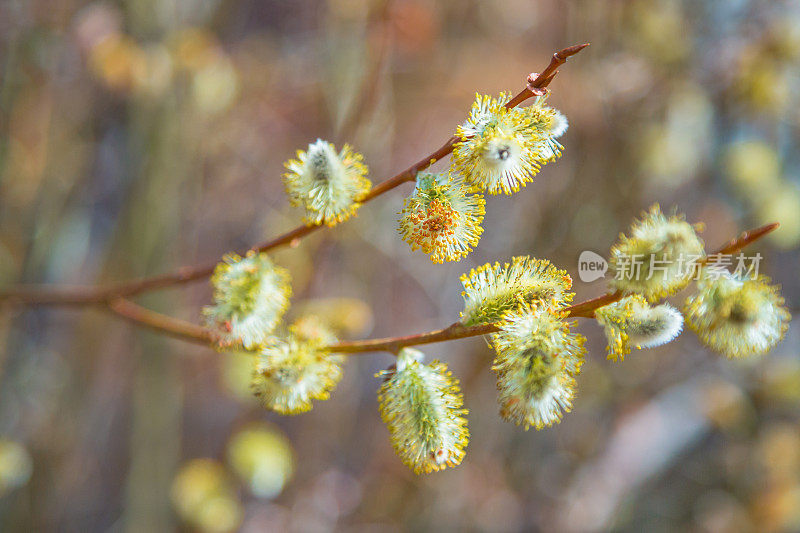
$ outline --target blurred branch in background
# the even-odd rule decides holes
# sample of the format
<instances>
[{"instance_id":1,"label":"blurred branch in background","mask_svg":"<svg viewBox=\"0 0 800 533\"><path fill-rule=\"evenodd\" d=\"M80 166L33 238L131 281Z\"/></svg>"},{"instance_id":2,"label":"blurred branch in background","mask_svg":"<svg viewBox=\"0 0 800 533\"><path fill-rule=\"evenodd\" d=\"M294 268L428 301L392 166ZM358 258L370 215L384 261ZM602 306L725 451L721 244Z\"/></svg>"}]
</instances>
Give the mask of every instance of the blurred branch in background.
<instances>
[{"instance_id":1,"label":"blurred branch in background","mask_svg":"<svg viewBox=\"0 0 800 533\"><path fill-rule=\"evenodd\" d=\"M708 380L697 378L664 391L647 403L625 417L609 438L608 447L593 461L577 472L569 491L569 503L555 513L559 518L559 527L572 531L601 531L612 527L624 499L653 476L664 470L684 452L686 448L694 445L713 428L702 399Z\"/></svg>"},{"instance_id":2,"label":"blurred branch in background","mask_svg":"<svg viewBox=\"0 0 800 533\"><path fill-rule=\"evenodd\" d=\"M373 57L366 73L361 80L361 84L337 130L337 138L344 140L352 140L366 117L370 115L378 101L380 80L390 56L392 37L392 23L391 18L392 0L385 0L382 6L370 12L369 19L366 24L367 30L367 40Z\"/></svg>"}]
</instances>

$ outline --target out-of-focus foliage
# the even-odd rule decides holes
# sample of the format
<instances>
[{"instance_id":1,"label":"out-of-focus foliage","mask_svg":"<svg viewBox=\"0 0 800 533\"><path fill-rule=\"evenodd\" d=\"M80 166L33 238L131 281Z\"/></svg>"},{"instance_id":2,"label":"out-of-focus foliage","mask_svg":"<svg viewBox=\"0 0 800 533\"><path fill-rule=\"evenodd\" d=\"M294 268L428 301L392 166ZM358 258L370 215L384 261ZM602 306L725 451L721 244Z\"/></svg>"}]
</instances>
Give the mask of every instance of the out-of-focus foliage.
<instances>
[{"instance_id":1,"label":"out-of-focus foliage","mask_svg":"<svg viewBox=\"0 0 800 533\"><path fill-rule=\"evenodd\" d=\"M218 260L222 254L269 238L302 222L283 196L281 163L318 138L359 147L375 183L413 163L446 140L465 116L477 92L488 95L522 87L529 71L542 69L554 50L588 40L593 45L561 67L548 102L570 117L563 156L514 197L487 197L484 232L471 255L456 264L435 265L397 239L398 212L411 184L359 209L358 217L271 256L293 277L293 312L319 314L343 338L405 334L448 325L461 311L459 274L498 258L525 255L549 258L577 280L577 256L584 249L604 254L643 207L659 200L707 223L702 238L711 249L747 227L778 220L782 228L747 252L762 252L761 270L781 286L789 310L797 310L800 230L799 158L800 10L794 1L725 1L327 0L323 2L156 0L90 1L8 0L0 3L0 282L96 283L164 272L184 264ZM665 347L631 353L620 366L602 361L606 341L600 328L579 324L588 351L572 413L556 427L527 433L498 419L490 355L480 338L436 345L435 352L459 377L473 437L460 467L417 478L397 461L375 404L376 374L392 361L384 354L354 358L331 400L291 420L262 412L247 394L250 356L225 355L136 331L93 311L3 310L0 314L0 434L26 448L0 475L17 487L0 497L0 530L170 530L180 523L207 531L347 529L617 530L793 531L799 528L800 356L796 321L781 344L765 359L726 361L709 354L693 336L684 335ZM212 289L203 283L142 298L149 307L197 321ZM577 301L601 293L601 280L573 286ZM249 426L266 418L277 427Z\"/></svg>"},{"instance_id":2,"label":"out-of-focus foliage","mask_svg":"<svg viewBox=\"0 0 800 533\"><path fill-rule=\"evenodd\" d=\"M240 430L233 435L227 446L227 457L232 468L254 495L263 498L273 498L280 493L293 474L294 462L291 445L284 435L277 429L265 424L254 424Z\"/></svg>"},{"instance_id":3,"label":"out-of-focus foliage","mask_svg":"<svg viewBox=\"0 0 800 533\"><path fill-rule=\"evenodd\" d=\"M220 532L222 533L235 530L242 521L242 508L230 479L223 466L211 459L194 459L181 467L172 484L172 499L177 513L182 520L201 531L212 533Z\"/></svg>"},{"instance_id":4,"label":"out-of-focus foliage","mask_svg":"<svg viewBox=\"0 0 800 533\"><path fill-rule=\"evenodd\" d=\"M0 440L0 495L4 495L13 490L27 483L31 475L32 469L32 460L27 450L17 442L5 440Z\"/></svg>"}]
</instances>

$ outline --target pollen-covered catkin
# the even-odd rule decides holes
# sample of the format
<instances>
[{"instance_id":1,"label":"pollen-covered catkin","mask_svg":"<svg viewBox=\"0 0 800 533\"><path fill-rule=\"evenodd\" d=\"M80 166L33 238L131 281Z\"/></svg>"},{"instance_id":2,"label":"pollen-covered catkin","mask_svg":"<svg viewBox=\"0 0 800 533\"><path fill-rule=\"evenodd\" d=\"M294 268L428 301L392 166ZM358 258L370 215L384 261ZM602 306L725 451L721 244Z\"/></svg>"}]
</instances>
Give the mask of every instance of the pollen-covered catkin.
<instances>
[{"instance_id":1,"label":"pollen-covered catkin","mask_svg":"<svg viewBox=\"0 0 800 533\"><path fill-rule=\"evenodd\" d=\"M456 134L461 140L454 146L451 170L463 176L468 184L478 191L486 191L491 194L512 194L531 181L544 164L560 156L562 147L555 139L566 130L566 121L560 113L544 104L544 99L539 99L530 107L507 109L506 104L510 99L510 93L502 93L496 99L486 95L477 95L466 121L457 128Z\"/></svg>"},{"instance_id":2,"label":"pollen-covered catkin","mask_svg":"<svg viewBox=\"0 0 800 533\"><path fill-rule=\"evenodd\" d=\"M421 173L417 176L415 189L411 197L406 199L401 215L399 231L403 239L414 250L420 249L429 256L434 263L459 260L468 254L477 243L483 230L481 224L485 212L484 207L485 201L480 194L470 194L468 188L459 176L452 176Z\"/></svg>"},{"instance_id":3,"label":"pollen-covered catkin","mask_svg":"<svg viewBox=\"0 0 800 533\"><path fill-rule=\"evenodd\" d=\"M207 324L218 336L222 347L235 345L240 343L247 349L254 348L263 342L277 326L288 306L291 292L290 277L288 271L273 264L265 253L251 253L243 258L235 254L227 254L217 266L211 279L214 290L213 296L214 304L204 308L203 313Z\"/></svg>"},{"instance_id":4,"label":"pollen-covered catkin","mask_svg":"<svg viewBox=\"0 0 800 533\"><path fill-rule=\"evenodd\" d=\"M269 339L259 353L254 355L251 389L264 408L283 414L297 414L312 410L314 400L327 400L342 376L342 356L331 353L323 347L336 340L334 335L315 320L311 319L301 319L292 326L288 334L281 338L275 337Z\"/></svg>"},{"instance_id":5,"label":"pollen-covered catkin","mask_svg":"<svg viewBox=\"0 0 800 533\"><path fill-rule=\"evenodd\" d=\"M698 283L697 293L687 299L685 305L687 324L709 348L730 358L744 357L764 354L778 343L786 332L791 316L784 304L784 298L780 295L778 286L770 285L768 277L762 276L753 279L736 276L725 271L706 270Z\"/></svg>"},{"instance_id":6,"label":"pollen-covered catkin","mask_svg":"<svg viewBox=\"0 0 800 533\"><path fill-rule=\"evenodd\" d=\"M404 463L417 474L437 471L460 464L464 456L469 435L465 416L468 412L463 407L463 398L458 385L445 364L435 361L427 365L422 363L423 354L415 349L403 348L397 356L396 368L382 372L377 376L385 378L378 393L380 413L389 430L393 447Z\"/></svg>"},{"instance_id":7,"label":"pollen-covered catkin","mask_svg":"<svg viewBox=\"0 0 800 533\"><path fill-rule=\"evenodd\" d=\"M599 324L603 326L607 341L608 359L620 360L631 351L631 346L638 348L645 348L658 346L669 342L679 335L683 326L683 317L679 311L668 304L662 304L651 307L642 295L635 294L626 297L617 302L600 308L595 311L595 316Z\"/></svg>"},{"instance_id":8,"label":"pollen-covered catkin","mask_svg":"<svg viewBox=\"0 0 800 533\"><path fill-rule=\"evenodd\" d=\"M497 321L508 311L525 302L540 300L557 307L567 305L572 299L574 295L570 290L572 286L572 280L565 270L558 269L547 260L532 258L528 256L512 257L511 263L487 263L461 276L461 281L464 288L462 295L465 301L465 308L461 314L462 322L467 326Z\"/></svg>"},{"instance_id":9,"label":"pollen-covered catkin","mask_svg":"<svg viewBox=\"0 0 800 533\"><path fill-rule=\"evenodd\" d=\"M565 312L545 305L540 302L525 304L505 314L500 324L500 331L493 336L493 344L497 354L492 368L497 374L498 399L501 417L527 429L531 426L541 429L559 422L564 412L570 412L576 389L575 377L580 371L585 353L583 336L570 332L571 324L563 320Z\"/></svg>"},{"instance_id":10,"label":"pollen-covered catkin","mask_svg":"<svg viewBox=\"0 0 800 533\"><path fill-rule=\"evenodd\" d=\"M652 302L673 294L687 286L695 271L695 265L705 254L702 240L697 236L695 228L679 216L666 217L656 203L638 220L634 221L629 236L622 234L619 240L611 249L610 269L615 277L610 283L613 288L627 294L638 293Z\"/></svg>"},{"instance_id":11,"label":"pollen-covered catkin","mask_svg":"<svg viewBox=\"0 0 800 533\"><path fill-rule=\"evenodd\" d=\"M292 205L305 208L305 223L313 225L324 224L332 226L351 217L360 205L361 201L371 188L371 182L366 178L367 168L363 163L363 156L346 144L338 154L331 143L319 139L314 143L309 145L307 151L297 151L297 159L288 160L285 164L287 171L283 176L286 191Z\"/></svg>"}]
</instances>

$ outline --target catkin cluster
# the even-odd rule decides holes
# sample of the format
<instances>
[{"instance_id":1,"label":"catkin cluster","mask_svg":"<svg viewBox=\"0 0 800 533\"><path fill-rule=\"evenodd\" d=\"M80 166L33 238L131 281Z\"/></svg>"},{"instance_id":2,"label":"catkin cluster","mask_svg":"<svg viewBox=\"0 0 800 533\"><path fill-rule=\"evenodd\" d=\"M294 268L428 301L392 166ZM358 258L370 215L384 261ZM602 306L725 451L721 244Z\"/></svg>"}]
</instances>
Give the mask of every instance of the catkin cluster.
<instances>
[{"instance_id":1,"label":"catkin cluster","mask_svg":"<svg viewBox=\"0 0 800 533\"><path fill-rule=\"evenodd\" d=\"M765 353L782 338L790 318L777 288L765 277L724 271L710 264L697 228L678 215L666 216L656 204L641 216L610 250L610 302L589 314L602 327L608 342L608 358L619 362L635 348L655 347L673 340L683 329L684 318L705 345L732 358ZM546 259L518 255L505 262L486 263L462 275L464 307L455 328L492 327L491 343L496 353L492 368L496 376L500 416L518 425L540 429L557 423L572 408L585 355L584 336L574 332L572 278ZM556 140L567 131L567 119L541 97L526 108L508 108L509 94L493 97L478 95L464 123L458 126L450 167L446 173L419 173L401 212L399 233L412 250L424 251L435 264L464 258L479 242L486 205L482 194L512 194L531 181L543 165L560 157L563 146ZM312 315L302 315L288 327L281 326L291 292L289 273L272 262L266 254L252 252L243 257L228 254L218 266L212 278L214 303L203 310L207 324L215 333L221 349L248 350L252 357L252 390L265 408L285 415L312 410L315 401L327 400L342 377L344 357L330 349L338 342L335 328ZM458 465L464 457L469 434L463 397L456 380L443 362L425 362L423 353L400 344L395 365L380 373L379 410L397 454L414 473L427 473ZM371 190L363 157L346 145L339 151L329 142L318 140L285 164L284 184L291 204L302 208L307 225L335 225L354 215ZM686 300L683 313L661 300L687 287L696 278L698 291Z\"/></svg>"},{"instance_id":2,"label":"catkin cluster","mask_svg":"<svg viewBox=\"0 0 800 533\"><path fill-rule=\"evenodd\" d=\"M543 165L560 157L563 146L556 140L567 131L567 118L557 110L546 105L546 98L539 98L529 107L508 109L507 105L511 98L510 93L501 93L496 99L486 95L477 95L466 121L457 127L456 136L461 140L454 145L450 167L447 172L437 174L419 173L413 195L407 199L400 215L400 234L413 250L421 249L435 263L459 260L468 254L478 242L482 232L481 223L486 210L482 193L510 195L518 191L533 179Z\"/></svg>"}]
</instances>

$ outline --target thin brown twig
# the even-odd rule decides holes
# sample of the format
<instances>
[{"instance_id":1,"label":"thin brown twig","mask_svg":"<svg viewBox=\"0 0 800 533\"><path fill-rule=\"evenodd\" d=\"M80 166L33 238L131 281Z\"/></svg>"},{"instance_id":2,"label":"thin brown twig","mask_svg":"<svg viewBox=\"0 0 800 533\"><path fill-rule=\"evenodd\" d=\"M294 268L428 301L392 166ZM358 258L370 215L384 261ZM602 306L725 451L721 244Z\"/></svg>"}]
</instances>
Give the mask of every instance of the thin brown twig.
<instances>
[{"instance_id":1,"label":"thin brown twig","mask_svg":"<svg viewBox=\"0 0 800 533\"><path fill-rule=\"evenodd\" d=\"M383 351L396 353L401 347L427 344L488 334L500 330L495 323L469 326L457 322L445 328L423 333L405 336L339 342L326 347L332 351L338 353L361 353ZM214 344L216 338L212 332L200 326L155 312L123 299L116 299L109 304L110 310L130 321L184 340L206 344ZM702 260L700 264L718 255L731 254L740 250L776 229L780 224L774 223L744 232ZM595 310L619 300L624 296L617 291L575 304L567 308L569 317L593 318Z\"/></svg>"},{"instance_id":2,"label":"thin brown twig","mask_svg":"<svg viewBox=\"0 0 800 533\"><path fill-rule=\"evenodd\" d=\"M780 224L776 222L743 232L737 237L731 240L712 254L702 259L702 263L712 260L715 256L728 255L735 253L751 243L770 233L778 228Z\"/></svg>"},{"instance_id":3,"label":"thin brown twig","mask_svg":"<svg viewBox=\"0 0 800 533\"><path fill-rule=\"evenodd\" d=\"M742 233L737 237L731 240L725 245L721 247L711 254L699 259L696 264L699 266L713 260L716 256L729 255L743 248L779 227L779 223L772 223ZM575 317L590 318L594 318L594 311L599 308L618 301L625 295L619 291L615 291L572 306L570 309L570 316Z\"/></svg>"},{"instance_id":4,"label":"thin brown twig","mask_svg":"<svg viewBox=\"0 0 800 533\"><path fill-rule=\"evenodd\" d=\"M0 290L0 303L8 303L18 305L106 305L113 300L120 298L128 298L141 293L195 281L206 278L212 274L217 262L212 264L182 267L173 272L137 280L122 282L104 286L37 286L23 285L11 287ZM458 138L452 136L447 142L434 152L398 174L375 185L363 199L362 203L367 202L406 182L413 181L417 174L451 153ZM510 109L538 94L547 87L557 73L557 68L570 57L586 47L589 43L566 48L554 54L548 66L539 74L529 76L527 86L505 105ZM263 252L287 245L294 246L304 237L326 226L322 225L303 225L265 242L255 245L241 254L250 251Z\"/></svg>"},{"instance_id":5,"label":"thin brown twig","mask_svg":"<svg viewBox=\"0 0 800 533\"><path fill-rule=\"evenodd\" d=\"M145 308L128 300L118 298L109 302L107 308L115 314L133 323L179 339L205 345L217 343L217 337L209 330L199 325L156 312Z\"/></svg>"}]
</instances>

